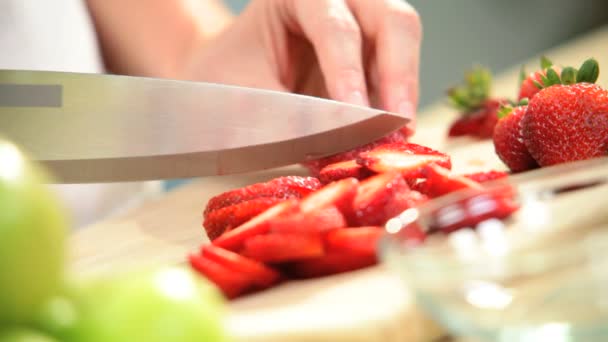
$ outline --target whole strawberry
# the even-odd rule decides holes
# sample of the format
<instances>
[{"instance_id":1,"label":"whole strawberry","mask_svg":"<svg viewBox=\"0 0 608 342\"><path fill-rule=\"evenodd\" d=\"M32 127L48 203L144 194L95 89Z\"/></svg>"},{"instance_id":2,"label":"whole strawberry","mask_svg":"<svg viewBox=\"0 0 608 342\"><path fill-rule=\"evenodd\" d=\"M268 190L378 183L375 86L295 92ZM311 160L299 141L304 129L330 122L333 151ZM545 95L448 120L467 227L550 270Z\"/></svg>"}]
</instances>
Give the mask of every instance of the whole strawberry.
<instances>
[{"instance_id":1,"label":"whole strawberry","mask_svg":"<svg viewBox=\"0 0 608 342\"><path fill-rule=\"evenodd\" d=\"M526 105L514 107L505 107L498 112L499 120L495 128L493 139L495 150L500 159L514 172L519 172L537 168L538 164L529 153L524 143L522 128L522 120L527 109Z\"/></svg>"},{"instance_id":2,"label":"whole strawberry","mask_svg":"<svg viewBox=\"0 0 608 342\"><path fill-rule=\"evenodd\" d=\"M486 69L479 67L467 73L465 77L465 84L450 89L448 93L449 99L453 106L459 110L461 115L458 119L454 121L449 129L448 136L452 137L461 136L472 136L484 139L492 137L494 127L498 119L496 114L504 100L490 98L491 86L491 73Z\"/></svg>"},{"instance_id":3,"label":"whole strawberry","mask_svg":"<svg viewBox=\"0 0 608 342\"><path fill-rule=\"evenodd\" d=\"M554 66L552 62L546 57L542 57L540 62L541 70L529 74L528 75L523 67L520 74L520 88L518 96L518 102L526 98L529 99L533 98L540 90L544 85L549 83L547 77L547 72L549 68L553 69L557 73L561 73L561 68Z\"/></svg>"},{"instance_id":4,"label":"whole strawberry","mask_svg":"<svg viewBox=\"0 0 608 342\"><path fill-rule=\"evenodd\" d=\"M543 89L531 99L527 110L522 120L522 128L525 145L532 156L541 166L545 166L572 161L594 158L608 154L608 92L600 86L593 84L598 79L599 67L596 60L591 59L584 62L579 70L572 68L564 68L561 77L549 71L546 78L550 81L547 89Z\"/></svg>"}]
</instances>

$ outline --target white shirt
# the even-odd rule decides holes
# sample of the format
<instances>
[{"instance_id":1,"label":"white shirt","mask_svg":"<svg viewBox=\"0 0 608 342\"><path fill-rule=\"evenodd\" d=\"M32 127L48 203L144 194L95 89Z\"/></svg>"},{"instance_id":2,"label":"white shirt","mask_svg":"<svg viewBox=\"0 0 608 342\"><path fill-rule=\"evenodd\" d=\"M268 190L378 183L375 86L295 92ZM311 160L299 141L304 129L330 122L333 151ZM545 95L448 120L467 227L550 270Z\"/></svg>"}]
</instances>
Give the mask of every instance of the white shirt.
<instances>
[{"instance_id":1,"label":"white shirt","mask_svg":"<svg viewBox=\"0 0 608 342\"><path fill-rule=\"evenodd\" d=\"M0 0L0 69L16 69L62 71L97 73L104 72L94 28L85 3L81 0ZM57 191L72 215L74 227L79 227L124 210L141 200L143 195L158 192L160 187L158 182L141 183L100 184L74 185L56 185L52 187Z\"/></svg>"}]
</instances>

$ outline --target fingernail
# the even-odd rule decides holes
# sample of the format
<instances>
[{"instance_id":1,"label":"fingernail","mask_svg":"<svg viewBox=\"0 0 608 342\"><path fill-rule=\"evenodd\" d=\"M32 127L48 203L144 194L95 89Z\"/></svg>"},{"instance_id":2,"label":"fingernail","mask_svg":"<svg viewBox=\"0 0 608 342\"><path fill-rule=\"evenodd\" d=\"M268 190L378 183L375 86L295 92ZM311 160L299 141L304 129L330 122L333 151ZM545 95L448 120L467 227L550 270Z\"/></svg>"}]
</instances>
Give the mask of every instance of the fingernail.
<instances>
[{"instance_id":1,"label":"fingernail","mask_svg":"<svg viewBox=\"0 0 608 342\"><path fill-rule=\"evenodd\" d=\"M414 108L411 102L406 100L407 101L402 101L398 104L397 108L397 112L410 119L414 118Z\"/></svg>"},{"instance_id":2,"label":"fingernail","mask_svg":"<svg viewBox=\"0 0 608 342\"><path fill-rule=\"evenodd\" d=\"M349 104L364 106L368 106L368 102L363 95L364 94L360 91L352 91L346 98L346 102L351 103Z\"/></svg>"}]
</instances>

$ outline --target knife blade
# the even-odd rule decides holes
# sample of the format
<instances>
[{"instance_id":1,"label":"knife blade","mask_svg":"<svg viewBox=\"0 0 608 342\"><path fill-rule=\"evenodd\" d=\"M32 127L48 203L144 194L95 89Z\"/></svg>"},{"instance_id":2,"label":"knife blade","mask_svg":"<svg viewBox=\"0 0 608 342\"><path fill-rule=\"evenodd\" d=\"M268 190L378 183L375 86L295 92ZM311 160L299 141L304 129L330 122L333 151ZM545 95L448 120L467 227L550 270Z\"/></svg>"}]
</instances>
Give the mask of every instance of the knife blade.
<instances>
[{"instance_id":1,"label":"knife blade","mask_svg":"<svg viewBox=\"0 0 608 342\"><path fill-rule=\"evenodd\" d=\"M375 140L406 125L409 120L403 116L374 109L306 96L273 91L209 83L110 75L39 71L0 70L0 134L18 143L35 159L49 168L59 183L115 182L194 177L240 173L290 165L341 152Z\"/></svg>"}]
</instances>

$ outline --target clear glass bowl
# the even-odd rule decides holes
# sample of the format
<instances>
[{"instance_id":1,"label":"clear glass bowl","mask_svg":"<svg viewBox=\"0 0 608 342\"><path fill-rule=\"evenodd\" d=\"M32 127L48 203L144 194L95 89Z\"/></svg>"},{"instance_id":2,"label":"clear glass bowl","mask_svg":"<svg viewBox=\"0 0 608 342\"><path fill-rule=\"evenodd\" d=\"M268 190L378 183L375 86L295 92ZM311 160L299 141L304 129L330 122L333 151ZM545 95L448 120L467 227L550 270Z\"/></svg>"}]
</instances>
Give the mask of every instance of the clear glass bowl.
<instances>
[{"instance_id":1,"label":"clear glass bowl","mask_svg":"<svg viewBox=\"0 0 608 342\"><path fill-rule=\"evenodd\" d=\"M414 294L421 308L456 336L472 337L484 341L608 341L608 157L543 169L489 184L490 193L504 193L507 188L519 209L507 218L499 219L482 214L493 211L497 204L491 195L468 191L454 193L432 201L420 208L408 210L387 223L388 236L381 242L380 255L384 262L404 279L404 283ZM483 219L451 233L443 233L445 227L452 229L455 223L473 213ZM411 229L422 229L428 232L434 231L422 245L409 238Z\"/></svg>"}]
</instances>

